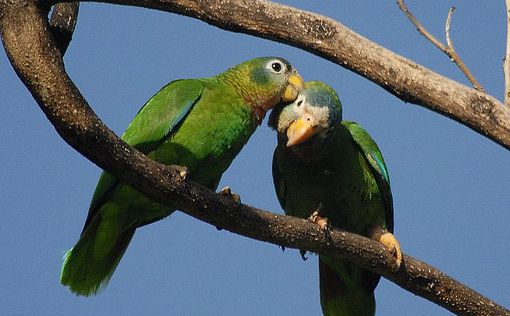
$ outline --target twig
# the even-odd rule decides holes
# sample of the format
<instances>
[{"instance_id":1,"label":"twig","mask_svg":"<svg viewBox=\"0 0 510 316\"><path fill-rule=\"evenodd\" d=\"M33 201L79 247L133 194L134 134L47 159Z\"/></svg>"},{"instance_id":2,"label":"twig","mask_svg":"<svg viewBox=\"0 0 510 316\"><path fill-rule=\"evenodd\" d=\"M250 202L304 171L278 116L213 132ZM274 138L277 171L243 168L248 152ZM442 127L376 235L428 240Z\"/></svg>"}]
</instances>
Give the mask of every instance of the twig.
<instances>
[{"instance_id":1,"label":"twig","mask_svg":"<svg viewBox=\"0 0 510 316\"><path fill-rule=\"evenodd\" d=\"M448 49L449 48L451 52L455 53L455 51L452 40L451 39L450 33L451 21L454 10L455 12L455 7L451 7L448 12L447 18L445 24L445 36Z\"/></svg>"},{"instance_id":2,"label":"twig","mask_svg":"<svg viewBox=\"0 0 510 316\"><path fill-rule=\"evenodd\" d=\"M446 46L437 39L425 29L425 28L410 11L404 2L404 0L396 0L399 7L404 13L406 16L417 29L420 34L421 34L435 46L449 57L451 61L455 63L473 86L476 89L480 91L484 91L483 87L479 83L469 70L455 50L450 36L450 32L451 18L455 9L455 7L450 8L448 14L447 19L445 25L445 33L447 45Z\"/></svg>"},{"instance_id":3,"label":"twig","mask_svg":"<svg viewBox=\"0 0 510 316\"><path fill-rule=\"evenodd\" d=\"M507 107L510 107L510 0L506 0L507 23L507 31L506 48L506 52L503 65L504 71L505 84L504 103Z\"/></svg>"},{"instance_id":4,"label":"twig","mask_svg":"<svg viewBox=\"0 0 510 316\"><path fill-rule=\"evenodd\" d=\"M421 34L434 45L439 49L444 52L448 54L446 51L446 47L438 40L431 34L425 29L425 28L412 13L411 13L406 5L403 0L397 0L397 3L399 7L404 13L406 16L417 29L417 31Z\"/></svg>"},{"instance_id":5,"label":"twig","mask_svg":"<svg viewBox=\"0 0 510 316\"><path fill-rule=\"evenodd\" d=\"M188 214L211 224L245 236L287 247L308 250L323 254L338 255L386 277L404 288L430 300L459 315L510 315L509 311L430 266L411 257L406 256L402 267L395 273L395 261L382 245L370 239L350 233L333 230L329 239L316 225L305 220L272 213L236 203L188 180L182 180L178 171L149 159L123 142L98 119L65 71L63 61L48 32L44 12L34 0L0 0L0 32L6 51L17 74L25 84L61 137L78 151L104 169L154 200L167 205L175 206Z\"/></svg>"}]
</instances>

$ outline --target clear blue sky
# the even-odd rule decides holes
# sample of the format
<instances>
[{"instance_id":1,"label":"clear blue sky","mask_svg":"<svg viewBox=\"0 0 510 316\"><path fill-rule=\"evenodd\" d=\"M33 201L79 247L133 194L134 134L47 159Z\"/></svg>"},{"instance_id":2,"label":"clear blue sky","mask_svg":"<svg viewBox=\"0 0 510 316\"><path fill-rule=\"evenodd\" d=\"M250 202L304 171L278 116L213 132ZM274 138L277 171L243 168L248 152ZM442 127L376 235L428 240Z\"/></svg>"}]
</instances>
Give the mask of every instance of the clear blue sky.
<instances>
[{"instance_id":1,"label":"clear blue sky","mask_svg":"<svg viewBox=\"0 0 510 316\"><path fill-rule=\"evenodd\" d=\"M429 263L503 305L510 307L508 227L510 223L510 155L508 151L458 123L415 105L404 103L369 81L338 66L295 48L246 35L226 32L194 19L145 9L86 3L81 5L78 26L65 59L67 70L94 110L119 135L144 102L164 84L174 79L212 76L237 63L258 56L273 55L285 57L297 67L306 80L323 80L338 90L344 106L344 118L360 122L377 141L386 159L391 177L395 206L395 232L404 252ZM114 315L118 314L189 315L319 315L317 257L302 262L297 251L287 250L284 254L277 246L252 240L222 231L180 213L139 230L106 290L92 298L76 297L58 283L62 255L78 238L100 170L62 141L13 71L2 49L0 55L0 98L3 112L0 118L1 147L0 206L2 217L0 224L0 315ZM287 1L291 5L328 15L361 34L444 75L466 83L459 71L447 58L418 34L392 1ZM460 1L453 18L452 35L457 50L488 92L501 99L503 94L502 60L505 46L505 2ZM219 186L229 185L242 196L243 202L277 212L281 211L274 193L271 176L271 159L276 137L264 122L224 176ZM376 291L378 315L445 315L449 313L383 279ZM443 40L443 26L447 11L454 1L410 1L409 6L431 32Z\"/></svg>"}]
</instances>

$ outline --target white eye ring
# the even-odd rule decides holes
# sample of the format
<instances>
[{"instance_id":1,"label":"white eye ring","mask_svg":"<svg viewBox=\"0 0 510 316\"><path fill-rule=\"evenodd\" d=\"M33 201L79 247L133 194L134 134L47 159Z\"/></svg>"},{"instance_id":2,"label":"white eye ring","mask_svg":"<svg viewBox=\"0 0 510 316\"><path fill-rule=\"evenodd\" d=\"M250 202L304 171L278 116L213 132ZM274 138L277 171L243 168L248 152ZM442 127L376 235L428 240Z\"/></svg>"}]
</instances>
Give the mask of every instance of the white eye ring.
<instances>
[{"instance_id":1,"label":"white eye ring","mask_svg":"<svg viewBox=\"0 0 510 316\"><path fill-rule=\"evenodd\" d=\"M303 105L304 105L306 97L305 99L305 96L302 96L298 98L295 102L296 106L299 108Z\"/></svg>"},{"instance_id":2,"label":"white eye ring","mask_svg":"<svg viewBox=\"0 0 510 316\"><path fill-rule=\"evenodd\" d=\"M280 74L287 70L285 69L287 68L285 64L279 60L275 59L270 61L266 64L266 69L267 69L274 73L279 74Z\"/></svg>"}]
</instances>

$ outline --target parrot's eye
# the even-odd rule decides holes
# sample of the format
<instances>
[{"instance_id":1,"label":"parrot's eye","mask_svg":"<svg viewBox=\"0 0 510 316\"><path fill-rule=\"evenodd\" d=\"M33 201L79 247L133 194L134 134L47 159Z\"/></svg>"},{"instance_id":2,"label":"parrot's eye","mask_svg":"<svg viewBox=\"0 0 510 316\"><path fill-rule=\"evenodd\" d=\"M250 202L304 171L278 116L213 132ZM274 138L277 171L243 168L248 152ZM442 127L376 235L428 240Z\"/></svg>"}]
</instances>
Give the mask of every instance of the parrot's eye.
<instances>
[{"instance_id":1,"label":"parrot's eye","mask_svg":"<svg viewBox=\"0 0 510 316\"><path fill-rule=\"evenodd\" d=\"M279 74L283 73L286 68L286 67L281 61L277 60L271 60L266 66L266 68L277 74Z\"/></svg>"},{"instance_id":2,"label":"parrot's eye","mask_svg":"<svg viewBox=\"0 0 510 316\"><path fill-rule=\"evenodd\" d=\"M273 63L271 66L274 71L276 72L280 72L282 68L281 64L279 63Z\"/></svg>"}]
</instances>

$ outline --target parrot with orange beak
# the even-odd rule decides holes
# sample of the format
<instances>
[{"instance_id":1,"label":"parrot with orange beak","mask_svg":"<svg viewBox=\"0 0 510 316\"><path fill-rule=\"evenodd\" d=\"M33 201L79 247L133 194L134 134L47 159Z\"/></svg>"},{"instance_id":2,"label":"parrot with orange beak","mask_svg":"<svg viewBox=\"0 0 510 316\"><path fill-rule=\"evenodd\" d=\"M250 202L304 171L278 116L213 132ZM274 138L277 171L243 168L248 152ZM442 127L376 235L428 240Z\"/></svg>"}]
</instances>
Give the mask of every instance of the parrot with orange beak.
<instances>
[{"instance_id":1,"label":"parrot with orange beak","mask_svg":"<svg viewBox=\"0 0 510 316\"><path fill-rule=\"evenodd\" d=\"M304 218L309 218L326 230L331 226L371 238L383 244L394 257L399 267L402 260L402 255L399 244L393 234L393 206L389 175L382 155L377 145L367 132L356 123L342 120L342 106L336 92L329 86L319 81L305 82L305 88L293 103L276 108L270 115L269 125L277 131L278 143L273 155L273 179L276 193L281 206L286 214ZM320 289L320 296L323 313L328 316L371 316L375 314L375 302L374 291L381 277L344 260L320 254L319 259Z\"/></svg>"}]
</instances>

